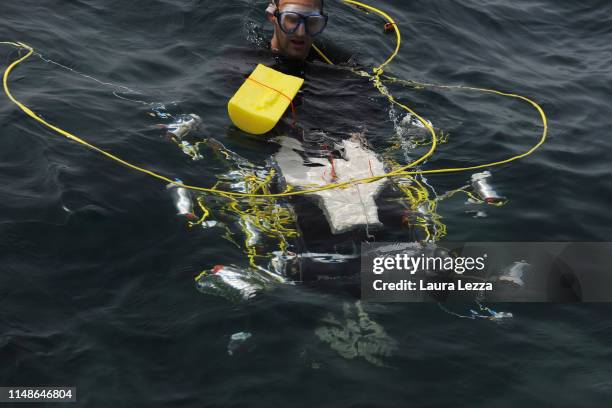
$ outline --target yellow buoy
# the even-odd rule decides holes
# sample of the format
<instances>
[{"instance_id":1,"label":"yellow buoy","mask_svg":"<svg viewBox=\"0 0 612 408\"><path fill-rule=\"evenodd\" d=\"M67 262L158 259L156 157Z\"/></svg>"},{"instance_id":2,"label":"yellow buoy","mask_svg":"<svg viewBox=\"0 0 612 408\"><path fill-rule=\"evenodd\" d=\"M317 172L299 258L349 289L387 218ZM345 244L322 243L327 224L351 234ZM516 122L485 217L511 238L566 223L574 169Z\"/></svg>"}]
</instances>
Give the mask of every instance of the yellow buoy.
<instances>
[{"instance_id":1,"label":"yellow buoy","mask_svg":"<svg viewBox=\"0 0 612 408\"><path fill-rule=\"evenodd\" d=\"M234 125L246 132L253 134L263 134L269 131L276 125L304 82L302 78L284 74L266 66L259 64L230 100L228 104L228 113Z\"/></svg>"}]
</instances>

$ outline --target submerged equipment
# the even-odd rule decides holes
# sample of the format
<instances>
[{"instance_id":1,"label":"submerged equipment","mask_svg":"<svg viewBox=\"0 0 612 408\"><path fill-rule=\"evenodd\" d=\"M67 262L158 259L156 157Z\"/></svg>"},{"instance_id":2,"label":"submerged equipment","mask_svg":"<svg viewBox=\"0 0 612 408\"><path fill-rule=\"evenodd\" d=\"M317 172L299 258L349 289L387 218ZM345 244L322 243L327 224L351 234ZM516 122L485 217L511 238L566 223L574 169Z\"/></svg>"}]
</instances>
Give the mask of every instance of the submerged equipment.
<instances>
[{"instance_id":1,"label":"submerged equipment","mask_svg":"<svg viewBox=\"0 0 612 408\"><path fill-rule=\"evenodd\" d=\"M342 140L341 150L345 152L342 158L336 159L330 154L328 158L308 157L308 164L298 152L304 148L298 140L284 136L279 141L281 148L275 156L276 161L287 184L292 187L305 188L323 186L331 182L349 182L354 179L385 174L384 165L374 153L355 140ZM319 206L324 212L333 234L338 234L361 227L377 227L382 225L379 220L377 207L374 200L382 190L387 180L385 177L374 182L361 185L350 185L343 189L319 191L308 196L315 198Z\"/></svg>"},{"instance_id":2,"label":"submerged equipment","mask_svg":"<svg viewBox=\"0 0 612 408\"><path fill-rule=\"evenodd\" d=\"M331 180L329 184L296 190L289 187L283 192L272 194L268 188L269 180L261 181L257 176L245 181L245 191L218 188L218 183L211 187L191 185L129 162L49 122L14 97L9 88L9 77L14 68L34 54L44 58L28 45L20 42L0 42L17 48L21 54L4 70L3 81L4 91L9 99L27 115L47 128L132 169L169 183L177 188L211 193L232 200L231 207L242 217L252 216L248 221L262 222L257 217L273 206L271 198L310 194L346 188L359 189L390 178L400 181L412 181L410 176L418 174L432 174L479 170L512 162L530 155L544 143L548 134L548 121L545 113L538 103L521 95L489 89L465 86L429 84L403 80L386 75L383 70L399 53L401 38L399 27L388 14L376 8L354 0L343 0L343 3L353 5L360 9L377 14L386 20L385 32L395 34L396 45L391 55L371 72L355 71L358 75L366 77L389 102L408 112L425 127L431 136L431 145L427 152L419 158L403 165L398 163L388 174L373 173L365 177L344 181ZM438 89L482 92L517 99L529 104L538 112L542 127L539 139L525 152L502 159L480 164L469 164L464 167L433 169L414 169L433 155L440 138L432 125L409 107L396 100L382 82L404 84L417 89L432 88ZM272 129L290 104L296 120L292 100L303 83L303 79L292 77L295 82L285 83L274 78L292 78L259 65L227 106L230 117L236 126L249 133L262 134ZM259 274L230 267L218 266L209 271L203 272L195 278L199 290L236 299L251 298L259 289L278 278L270 273L264 277ZM498 322L513 317L511 313L497 312L478 303L480 311L470 310L470 316L449 312L457 316L472 319L481 318ZM283 223L290 218L286 213L279 211L278 220L269 228L270 232L281 238L279 246L280 252L286 253L287 245L284 239L288 232ZM421 209L428 198L426 191L415 177L414 184L406 182L402 189L415 196L415 207ZM519 285L523 282L526 265L518 263L499 279ZM471 184L476 193L485 199L499 197L489 193L482 195L477 191L488 177L484 177ZM207 222L208 211L199 196L198 203L203 212L201 219L194 224ZM247 198L252 205L247 211L239 208L237 199L241 197ZM434 219L436 226L432 240L444 233L444 225ZM439 199L428 201L429 211L423 211L423 215L434 214L435 206ZM252 267L258 254L253 244L248 253ZM449 196L461 191L471 197L468 189L461 188L448 193ZM314 44L314 48L326 62L333 64ZM368 216L365 225L370 225L377 218ZM266 73L262 82L258 79L256 72ZM174 137L180 140L186 133L177 132ZM261 101L269 101L269 106L258 106ZM247 247L251 237L247 236ZM359 350L369 348L359 346ZM426 229L428 238L431 233Z\"/></svg>"},{"instance_id":3,"label":"submerged equipment","mask_svg":"<svg viewBox=\"0 0 612 408\"><path fill-rule=\"evenodd\" d=\"M228 355L232 356L244 348L244 345L247 340L253 336L250 332L238 332L231 335L230 340L228 343L227 348Z\"/></svg>"},{"instance_id":4,"label":"submerged equipment","mask_svg":"<svg viewBox=\"0 0 612 408\"><path fill-rule=\"evenodd\" d=\"M450 310L444 306L440 303L438 303L439 308L445 312L451 315L455 316L459 318L465 318L473 320L480 319L484 319L498 323L503 323L505 320L513 318L513 313L509 312L498 312L484 305L476 299L475 301L479 310L471 309L469 311L469 315L464 315Z\"/></svg>"},{"instance_id":5,"label":"submerged equipment","mask_svg":"<svg viewBox=\"0 0 612 408\"><path fill-rule=\"evenodd\" d=\"M513 263L513 264L506 268L498 279L500 281L509 282L517 286L521 287L525 285L524 278L525 280L527 273L531 270L531 265L523 260L519 261Z\"/></svg>"},{"instance_id":6,"label":"submerged equipment","mask_svg":"<svg viewBox=\"0 0 612 408\"><path fill-rule=\"evenodd\" d=\"M259 63L256 68L238 90L228 103L228 112L231 120L236 126L245 132L258 135L266 133L276 125L290 104L294 113L293 99L304 82L304 79L279 72Z\"/></svg>"},{"instance_id":7,"label":"submerged equipment","mask_svg":"<svg viewBox=\"0 0 612 408\"><path fill-rule=\"evenodd\" d=\"M230 266L220 265L216 265L209 271L203 271L195 279L198 290L204 293L212 295L220 296L232 301L236 301L247 300L255 296L258 292L264 288L266 281L263 276L258 275L251 271Z\"/></svg>"},{"instance_id":8,"label":"submerged equipment","mask_svg":"<svg viewBox=\"0 0 612 408\"><path fill-rule=\"evenodd\" d=\"M400 30L394 20L384 11L355 0L343 0L344 3L355 6L360 9L377 14L392 24L396 39L396 45L391 55L382 63L373 70L373 75L360 70L358 74L368 77L376 88L392 103L412 114L426 127L432 137L430 148L424 155L408 164L399 166L387 174L344 182L333 183L320 187L303 190L288 190L278 193L238 192L175 182L169 177L129 162L49 122L15 98L9 90L8 79L13 69L35 53L32 47L21 42L0 42L26 51L25 55L21 56L5 69L3 77L3 85L5 93L10 100L32 119L61 135L93 150L127 167L168 183L173 183L188 189L225 196L270 198L309 194L314 192L341 188L347 186L374 182L385 177L400 177L417 174L435 174L477 170L509 163L530 155L544 143L548 134L548 121L545 113L538 103L528 98L517 94L503 92L492 89L453 85L449 86L401 80L384 74L384 69L395 57L399 51L401 40ZM408 106L397 101L383 85L383 81L406 84L418 88L432 88L484 92L521 100L531 105L538 112L542 125L542 130L539 140L527 151L504 159L482 164L471 165L463 167L434 169L412 169L432 156L438 144L439 138L432 126ZM246 127L261 131L261 126L255 126L248 120L253 118L260 119L257 109L241 111L242 104L232 107L237 113L237 117ZM333 64L317 47L313 45L314 50L319 53L326 62ZM282 94L289 101L293 100L288 95ZM248 107L253 104L252 100L244 105ZM250 82L256 83L255 77ZM270 88L275 94L279 92ZM262 88L268 86L261 83ZM246 91L245 96L252 93ZM280 118L282 111L275 120ZM270 98L275 99L270 93Z\"/></svg>"},{"instance_id":9,"label":"submerged equipment","mask_svg":"<svg viewBox=\"0 0 612 408\"><path fill-rule=\"evenodd\" d=\"M191 193L188 189L181 187L175 183L169 183L166 187L170 194L173 202L177 210L177 215L184 216L189 219L192 220L196 218L194 211L193 199ZM177 183L182 183L181 179L176 179Z\"/></svg>"},{"instance_id":10,"label":"submerged equipment","mask_svg":"<svg viewBox=\"0 0 612 408\"><path fill-rule=\"evenodd\" d=\"M195 114L181 115L176 121L168 125L167 126L167 133L169 137L173 137L180 140L192 131L197 129L201 125L202 121L198 115Z\"/></svg>"},{"instance_id":11,"label":"submerged equipment","mask_svg":"<svg viewBox=\"0 0 612 408\"><path fill-rule=\"evenodd\" d=\"M481 199L487 203L492 204L499 204L505 202L506 198L498 194L494 189L489 182L491 174L488 170L483 172L474 174L471 177L471 181L472 187L474 191Z\"/></svg>"}]
</instances>

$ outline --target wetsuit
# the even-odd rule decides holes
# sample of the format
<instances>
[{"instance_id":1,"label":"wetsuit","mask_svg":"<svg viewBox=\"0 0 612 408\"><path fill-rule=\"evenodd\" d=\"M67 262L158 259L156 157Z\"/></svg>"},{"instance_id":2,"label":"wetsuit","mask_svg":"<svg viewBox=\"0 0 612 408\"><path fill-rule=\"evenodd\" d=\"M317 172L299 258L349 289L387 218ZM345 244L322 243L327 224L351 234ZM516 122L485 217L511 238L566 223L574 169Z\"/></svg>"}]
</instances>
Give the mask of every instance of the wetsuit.
<instances>
[{"instance_id":1,"label":"wetsuit","mask_svg":"<svg viewBox=\"0 0 612 408\"><path fill-rule=\"evenodd\" d=\"M294 101L297 112L297 126L291 127L292 119L289 111L271 134L276 135L288 135L299 140L303 148L300 152L307 166L310 158L326 158L331 155L334 159L342 159L342 152L335 148L353 133L363 134L367 141L386 140L391 129L388 111L388 104L371 85L367 78L359 76L346 67L357 68L357 63L351 55L325 43L315 44L337 65L329 66L312 48L305 62L290 61L278 56L272 68L285 73L305 78L304 86ZM297 214L300 233L300 253L305 254L300 260L300 280L325 280L358 275L360 246L364 241L385 239L385 228L401 226L402 209L397 206L392 209L383 203L379 203L379 208L386 207L386 214L379 210L379 217L384 226L378 230L363 227L339 234L332 234L328 223L322 211L313 200L304 196L296 196L289 199ZM378 202L386 201L383 194Z\"/></svg>"},{"instance_id":2,"label":"wetsuit","mask_svg":"<svg viewBox=\"0 0 612 408\"><path fill-rule=\"evenodd\" d=\"M243 58L225 68L230 89L236 90L259 62L284 73L305 78L305 83L294 100L297 115L294 127L290 108L276 127L268 135L254 137L234 128L229 129L225 139L242 151L238 146L254 145L258 150L269 151L272 157L277 149L272 147L277 137L288 136L299 140L303 148L302 154L305 162L310 158L332 156L339 160L342 154L335 148L342 140L350 138L351 133L363 133L375 152L375 142L386 142L393 128L389 115L387 100L376 91L367 78L357 75L345 66L356 67L356 63L349 53L343 52L324 42L316 44L336 65L327 65L312 48L306 61L289 60L272 53L269 48L240 49ZM300 233L296 247L298 254L309 254L298 258L299 265L286 268L291 278L303 280L315 280L357 275L359 270L359 251L361 243L368 240L384 241L388 229L398 230L401 226L402 208L396 205L390 206L384 202L389 188L376 200L379 207L379 218L384 226L378 230L368 230L364 227L340 234L332 234L328 223L322 211L313 200L304 196L295 196L284 199L295 209ZM281 173L276 191L283 190Z\"/></svg>"}]
</instances>

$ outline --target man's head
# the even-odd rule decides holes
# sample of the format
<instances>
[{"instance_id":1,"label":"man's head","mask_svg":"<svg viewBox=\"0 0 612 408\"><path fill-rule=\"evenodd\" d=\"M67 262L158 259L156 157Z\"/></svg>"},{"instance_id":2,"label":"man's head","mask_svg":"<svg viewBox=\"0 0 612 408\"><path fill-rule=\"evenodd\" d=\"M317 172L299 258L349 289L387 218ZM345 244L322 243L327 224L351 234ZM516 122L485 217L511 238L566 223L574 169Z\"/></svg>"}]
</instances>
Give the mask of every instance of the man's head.
<instances>
[{"instance_id":1,"label":"man's head","mask_svg":"<svg viewBox=\"0 0 612 408\"><path fill-rule=\"evenodd\" d=\"M324 28L326 21L326 17L321 19L316 15L322 15L323 11L323 0L273 0L267 10L268 19L274 26L274 34L271 43L272 49L291 59L303 60L308 56L312 42L313 34L318 34Z\"/></svg>"}]
</instances>

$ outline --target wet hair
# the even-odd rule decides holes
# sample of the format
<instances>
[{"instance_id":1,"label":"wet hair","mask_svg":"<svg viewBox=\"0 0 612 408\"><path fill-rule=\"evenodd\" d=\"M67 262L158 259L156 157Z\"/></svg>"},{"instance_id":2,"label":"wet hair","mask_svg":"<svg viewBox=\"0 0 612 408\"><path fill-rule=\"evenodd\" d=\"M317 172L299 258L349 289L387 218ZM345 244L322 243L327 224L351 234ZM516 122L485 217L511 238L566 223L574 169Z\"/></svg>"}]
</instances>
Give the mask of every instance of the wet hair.
<instances>
[{"instance_id":1,"label":"wet hair","mask_svg":"<svg viewBox=\"0 0 612 408\"><path fill-rule=\"evenodd\" d=\"M321 5L320 10L321 8L321 12L323 12L324 6L324 0L319 0L319 1ZM280 4L280 0L273 0L273 1L277 7L278 8Z\"/></svg>"}]
</instances>

